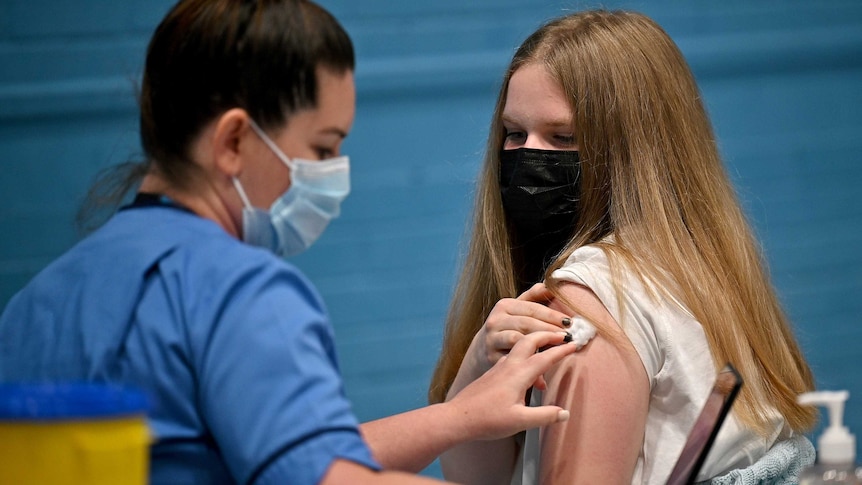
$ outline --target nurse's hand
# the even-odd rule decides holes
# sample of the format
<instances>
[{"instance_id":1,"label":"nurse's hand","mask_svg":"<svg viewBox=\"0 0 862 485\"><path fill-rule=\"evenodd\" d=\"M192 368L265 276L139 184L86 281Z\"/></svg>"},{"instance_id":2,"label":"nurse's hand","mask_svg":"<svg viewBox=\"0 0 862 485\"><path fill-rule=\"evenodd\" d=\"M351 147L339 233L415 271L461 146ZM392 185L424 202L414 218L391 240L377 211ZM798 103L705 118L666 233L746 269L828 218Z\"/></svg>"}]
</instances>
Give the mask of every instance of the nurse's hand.
<instances>
[{"instance_id":1,"label":"nurse's hand","mask_svg":"<svg viewBox=\"0 0 862 485\"><path fill-rule=\"evenodd\" d=\"M458 373L460 377L468 382L474 380L486 372L505 355L526 335L537 331L554 332L565 331L571 324L570 316L546 306L554 297L543 283L538 283L516 298L501 299L494 307L483 325L474 337L465 355Z\"/></svg>"},{"instance_id":2,"label":"nurse's hand","mask_svg":"<svg viewBox=\"0 0 862 485\"><path fill-rule=\"evenodd\" d=\"M463 417L463 423L470 428L468 434L475 440L492 440L508 437L525 429L553 424L568 419L569 412L557 406L546 406L530 407L525 404L525 396L528 389L538 381L545 383L539 377L552 366L578 349L578 345L572 343L564 344L564 333L559 331L551 332L539 331L522 336L507 355L500 357L495 365L480 377L452 396L448 403L457 410L455 414Z\"/></svg>"},{"instance_id":3,"label":"nurse's hand","mask_svg":"<svg viewBox=\"0 0 862 485\"><path fill-rule=\"evenodd\" d=\"M564 332L534 332L520 339L508 355L501 357L491 369L474 381L466 382L455 391L455 383L447 401L362 424L362 434L377 461L385 468L417 472L428 466L435 458L455 448L470 447L472 443L495 443L486 440L511 436L525 429L552 424L568 419L568 412L557 406L527 407L524 402L527 390L550 367L578 349L576 344L564 344ZM515 457L513 451L504 455ZM537 350L548 347L542 353Z\"/></svg>"}]
</instances>

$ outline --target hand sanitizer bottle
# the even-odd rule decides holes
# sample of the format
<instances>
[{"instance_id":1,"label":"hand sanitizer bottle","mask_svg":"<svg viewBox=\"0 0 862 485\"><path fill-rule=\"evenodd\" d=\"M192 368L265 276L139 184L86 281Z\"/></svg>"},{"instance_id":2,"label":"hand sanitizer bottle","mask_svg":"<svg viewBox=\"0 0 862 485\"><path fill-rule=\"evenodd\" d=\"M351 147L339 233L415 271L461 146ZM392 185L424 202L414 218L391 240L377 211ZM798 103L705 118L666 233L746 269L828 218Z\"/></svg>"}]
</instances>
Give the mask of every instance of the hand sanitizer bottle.
<instances>
[{"instance_id":1,"label":"hand sanitizer bottle","mask_svg":"<svg viewBox=\"0 0 862 485\"><path fill-rule=\"evenodd\" d=\"M818 440L817 451L817 463L803 470L800 476L800 485L833 484L862 484L862 467L858 467L855 463L855 438L842 423L845 403L849 396L847 391L823 391L805 393L798 396L798 403L805 405L819 405L826 406L829 411L829 425Z\"/></svg>"}]
</instances>

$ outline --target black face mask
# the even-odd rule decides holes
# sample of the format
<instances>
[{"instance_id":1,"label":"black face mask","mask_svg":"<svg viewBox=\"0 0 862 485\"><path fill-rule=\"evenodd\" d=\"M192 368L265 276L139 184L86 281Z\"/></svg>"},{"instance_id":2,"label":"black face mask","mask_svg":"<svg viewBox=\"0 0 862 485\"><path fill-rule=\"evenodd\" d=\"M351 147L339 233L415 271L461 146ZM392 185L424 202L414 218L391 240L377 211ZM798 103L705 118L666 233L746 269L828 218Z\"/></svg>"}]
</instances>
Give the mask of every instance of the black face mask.
<instances>
[{"instance_id":1,"label":"black face mask","mask_svg":"<svg viewBox=\"0 0 862 485\"><path fill-rule=\"evenodd\" d=\"M515 248L520 249L523 268L521 273L524 285L528 285L539 280L547 264L568 242L573 233L579 217L580 179L579 151L563 151L520 148L513 150L503 150L500 154L500 165L499 180L503 205L513 235Z\"/></svg>"}]
</instances>

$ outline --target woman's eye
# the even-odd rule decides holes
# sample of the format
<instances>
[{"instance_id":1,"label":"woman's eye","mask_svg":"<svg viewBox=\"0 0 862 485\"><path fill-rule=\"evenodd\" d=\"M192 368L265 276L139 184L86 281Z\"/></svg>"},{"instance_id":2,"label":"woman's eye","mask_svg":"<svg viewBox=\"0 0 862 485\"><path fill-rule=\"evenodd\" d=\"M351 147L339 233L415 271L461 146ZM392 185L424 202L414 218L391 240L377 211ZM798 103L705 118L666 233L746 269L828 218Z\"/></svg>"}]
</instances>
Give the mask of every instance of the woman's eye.
<instances>
[{"instance_id":1,"label":"woman's eye","mask_svg":"<svg viewBox=\"0 0 862 485\"><path fill-rule=\"evenodd\" d=\"M559 145L564 146L572 146L576 144L575 136L571 134L560 134L558 135L554 135L554 139Z\"/></svg>"},{"instance_id":2,"label":"woman's eye","mask_svg":"<svg viewBox=\"0 0 862 485\"><path fill-rule=\"evenodd\" d=\"M525 134L522 132L512 131L514 132L506 132L505 140L510 142L517 143L523 142L525 139Z\"/></svg>"}]
</instances>

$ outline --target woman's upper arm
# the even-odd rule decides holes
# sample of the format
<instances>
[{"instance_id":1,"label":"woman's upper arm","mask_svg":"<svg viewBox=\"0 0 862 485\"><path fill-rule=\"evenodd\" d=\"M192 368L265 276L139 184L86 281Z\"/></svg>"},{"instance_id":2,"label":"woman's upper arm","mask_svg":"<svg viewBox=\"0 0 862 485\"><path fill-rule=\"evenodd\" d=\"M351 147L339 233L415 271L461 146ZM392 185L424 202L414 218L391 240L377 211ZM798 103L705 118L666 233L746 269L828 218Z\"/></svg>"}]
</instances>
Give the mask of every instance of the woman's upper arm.
<instances>
[{"instance_id":1,"label":"woman's upper arm","mask_svg":"<svg viewBox=\"0 0 862 485\"><path fill-rule=\"evenodd\" d=\"M555 404L569 410L571 414L570 420L544 428L542 433L540 474L542 483L630 483L642 445L649 401L649 379L639 356L619 326L600 301L587 287L574 284L565 284L561 287L562 295L578 309L566 308L559 300L551 304L570 314L587 314L603 327L619 337L615 343L600 332L583 350L565 358L546 375L547 389L544 395L544 404Z\"/></svg>"}]
</instances>

